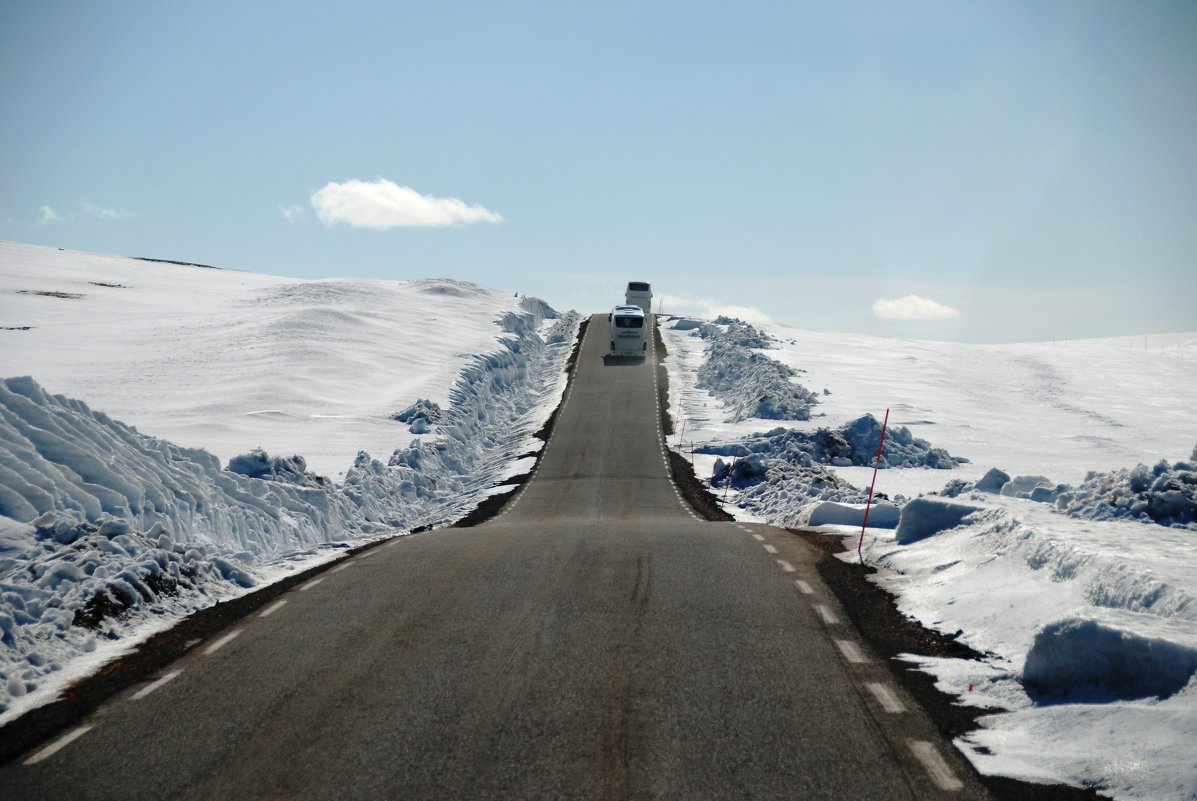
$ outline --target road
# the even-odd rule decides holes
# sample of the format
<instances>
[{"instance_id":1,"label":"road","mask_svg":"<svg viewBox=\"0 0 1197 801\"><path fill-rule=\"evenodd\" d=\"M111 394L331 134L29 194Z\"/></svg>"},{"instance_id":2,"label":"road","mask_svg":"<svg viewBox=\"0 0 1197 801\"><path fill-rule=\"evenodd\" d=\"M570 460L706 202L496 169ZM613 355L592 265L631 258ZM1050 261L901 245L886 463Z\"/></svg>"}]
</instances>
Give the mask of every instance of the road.
<instances>
[{"instance_id":1,"label":"road","mask_svg":"<svg viewBox=\"0 0 1197 801\"><path fill-rule=\"evenodd\" d=\"M76 727L0 769L0 797L7 799L721 799L726 798L848 799L981 798L985 794L961 760L857 637L812 568L817 555L799 538L771 526L702 522L683 504L669 477L660 439L653 361L606 361L606 319L598 315L582 345L578 367L537 472L499 517L477 528L441 530L403 537L346 561L193 649L152 679L114 698Z\"/></svg>"}]
</instances>

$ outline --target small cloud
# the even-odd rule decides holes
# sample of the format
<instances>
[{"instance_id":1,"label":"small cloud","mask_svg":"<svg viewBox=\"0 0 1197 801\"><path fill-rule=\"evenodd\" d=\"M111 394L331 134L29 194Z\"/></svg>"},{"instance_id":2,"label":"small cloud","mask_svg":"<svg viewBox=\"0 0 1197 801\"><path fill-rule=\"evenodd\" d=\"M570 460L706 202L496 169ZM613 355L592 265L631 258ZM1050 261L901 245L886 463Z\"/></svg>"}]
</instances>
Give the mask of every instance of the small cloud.
<instances>
[{"instance_id":1,"label":"small cloud","mask_svg":"<svg viewBox=\"0 0 1197 801\"><path fill-rule=\"evenodd\" d=\"M84 207L87 214L98 219L106 221L121 221L135 218L137 214L119 209L102 207L94 203L89 202L85 202Z\"/></svg>"},{"instance_id":2,"label":"small cloud","mask_svg":"<svg viewBox=\"0 0 1197 801\"><path fill-rule=\"evenodd\" d=\"M872 309L876 317L883 319L914 321L923 321L959 318L960 314L958 310L929 299L912 294L901 298L891 300L879 299L872 304Z\"/></svg>"},{"instance_id":3,"label":"small cloud","mask_svg":"<svg viewBox=\"0 0 1197 801\"><path fill-rule=\"evenodd\" d=\"M293 205L285 207L280 206L279 209L282 216L288 223L306 222L307 218L305 208L299 205Z\"/></svg>"},{"instance_id":4,"label":"small cloud","mask_svg":"<svg viewBox=\"0 0 1197 801\"><path fill-rule=\"evenodd\" d=\"M439 227L480 222L500 223L503 219L500 215L480 206L469 206L457 198L439 198L421 194L413 189L398 185L386 179L379 178L372 181L350 180L343 183L331 182L311 195L311 204L319 219L327 225L345 223L353 227L386 230L397 227Z\"/></svg>"},{"instance_id":5,"label":"small cloud","mask_svg":"<svg viewBox=\"0 0 1197 801\"><path fill-rule=\"evenodd\" d=\"M43 205L40 209L40 217L38 221L38 225L47 225L64 221L64 218L57 214L51 206L47 205Z\"/></svg>"}]
</instances>

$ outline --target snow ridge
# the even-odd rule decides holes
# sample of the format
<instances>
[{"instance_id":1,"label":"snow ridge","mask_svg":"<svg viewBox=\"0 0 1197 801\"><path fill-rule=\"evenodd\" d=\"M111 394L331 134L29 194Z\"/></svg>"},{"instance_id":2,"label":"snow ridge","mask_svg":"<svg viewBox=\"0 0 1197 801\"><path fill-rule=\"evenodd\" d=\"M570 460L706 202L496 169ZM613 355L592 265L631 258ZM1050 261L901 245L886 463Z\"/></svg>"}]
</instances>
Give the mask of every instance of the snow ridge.
<instances>
[{"instance_id":1,"label":"snow ridge","mask_svg":"<svg viewBox=\"0 0 1197 801\"><path fill-rule=\"evenodd\" d=\"M810 420L811 409L817 402L815 395L792 379L798 374L794 369L757 351L769 347L769 337L743 321L720 316L712 323L703 324L694 333L708 342L707 357L699 371L696 384L724 402L731 415L726 422L738 422L751 418L783 420Z\"/></svg>"},{"instance_id":2,"label":"snow ridge","mask_svg":"<svg viewBox=\"0 0 1197 801\"><path fill-rule=\"evenodd\" d=\"M529 300L497 322L505 332L495 352L474 357L457 379L444 422L384 463L362 452L340 485L308 472L303 457L274 457L260 450L233 458L225 470L214 455L144 435L77 400L47 393L29 376L0 380L0 720L15 716L54 689L54 675L93 651L106 639L118 641L145 630L146 623L172 620L257 584L293 560L310 560L322 550L450 521L466 514L509 472L514 461L540 446L533 436L564 391L564 368L580 321L576 313L558 315L541 302Z\"/></svg>"}]
</instances>

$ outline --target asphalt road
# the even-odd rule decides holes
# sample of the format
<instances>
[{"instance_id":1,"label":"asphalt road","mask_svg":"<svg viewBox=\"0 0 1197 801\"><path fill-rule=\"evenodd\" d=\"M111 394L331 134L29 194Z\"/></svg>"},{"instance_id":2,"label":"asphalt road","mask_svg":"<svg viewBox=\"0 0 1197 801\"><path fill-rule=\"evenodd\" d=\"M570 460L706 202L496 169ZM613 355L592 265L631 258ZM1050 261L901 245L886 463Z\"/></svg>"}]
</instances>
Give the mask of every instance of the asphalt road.
<instances>
[{"instance_id":1,"label":"asphalt road","mask_svg":"<svg viewBox=\"0 0 1197 801\"><path fill-rule=\"evenodd\" d=\"M442 530L404 537L346 561L193 649L152 679L114 698L81 724L0 769L0 799L710 799L737 798L850 799L981 798L985 794L956 753L868 652L817 577L812 549L792 534L765 526L701 522L681 501L670 480L660 440L653 362L604 360L606 319L598 315L582 348L577 371L538 471L499 517L477 528Z\"/></svg>"}]
</instances>

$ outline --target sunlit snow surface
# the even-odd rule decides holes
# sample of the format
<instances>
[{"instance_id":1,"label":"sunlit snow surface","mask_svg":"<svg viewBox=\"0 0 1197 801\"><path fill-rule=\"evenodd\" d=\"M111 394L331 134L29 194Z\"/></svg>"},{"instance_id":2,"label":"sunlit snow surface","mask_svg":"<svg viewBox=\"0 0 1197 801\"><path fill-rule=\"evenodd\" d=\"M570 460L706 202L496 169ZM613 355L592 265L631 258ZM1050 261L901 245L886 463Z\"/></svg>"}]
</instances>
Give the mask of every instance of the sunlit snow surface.
<instances>
[{"instance_id":1,"label":"sunlit snow surface","mask_svg":"<svg viewBox=\"0 0 1197 801\"><path fill-rule=\"evenodd\" d=\"M580 321L575 313L558 314L541 302L451 280L313 282L0 243L0 622L0 723L50 699L67 682L188 612L333 556L347 545L405 533L415 527L447 523L467 513L502 481L524 468L541 443L533 437L557 404L565 387L564 368ZM424 409L438 409L435 422L404 423L391 418L422 400ZM127 611L96 615L96 599Z\"/></svg>"},{"instance_id":2,"label":"sunlit snow surface","mask_svg":"<svg viewBox=\"0 0 1197 801\"><path fill-rule=\"evenodd\" d=\"M897 595L900 610L988 655L983 662L914 658L962 703L1001 711L957 744L982 771L1029 779L1099 786L1117 798L1152 800L1197 798L1197 538L1197 530L1130 520L1101 521L1071 518L1047 503L968 491L943 501L981 508L958 526L898 545L894 530L869 528L864 556L879 569L878 582ZM810 420L784 423L800 430L840 426L869 412L880 419L889 407L890 421L970 462L950 470L892 469L879 471L876 490L900 501L940 490L953 478L974 482L994 466L1012 475L1042 475L1053 484L1080 485L1088 473L1194 461L1197 423L1197 334L1009 345L960 345L817 332L766 324L773 341L761 353L798 371L794 379L819 397ZM689 456L691 445L732 441L779 425L775 419L732 422L726 405L696 386L705 348L686 322L663 320L661 328L669 353L671 407L680 427L669 443ZM795 523L809 498L791 488L765 486L752 490L753 517L780 524ZM868 467L830 468L859 488L867 488L874 472ZM854 551L860 528L825 526L823 532L846 535ZM709 476L716 457L694 458L699 476Z\"/></svg>"}]
</instances>

